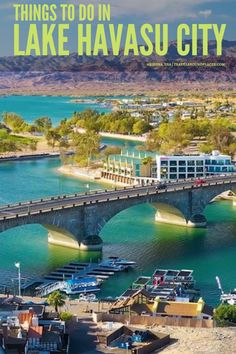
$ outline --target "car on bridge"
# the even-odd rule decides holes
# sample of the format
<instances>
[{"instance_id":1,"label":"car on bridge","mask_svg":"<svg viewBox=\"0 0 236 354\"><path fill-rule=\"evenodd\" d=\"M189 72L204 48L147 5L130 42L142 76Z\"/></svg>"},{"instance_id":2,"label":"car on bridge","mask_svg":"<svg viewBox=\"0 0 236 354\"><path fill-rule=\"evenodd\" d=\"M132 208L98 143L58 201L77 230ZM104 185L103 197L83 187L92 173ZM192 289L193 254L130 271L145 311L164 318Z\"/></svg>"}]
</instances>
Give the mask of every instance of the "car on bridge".
<instances>
[{"instance_id":1,"label":"car on bridge","mask_svg":"<svg viewBox=\"0 0 236 354\"><path fill-rule=\"evenodd\" d=\"M201 186L207 182L203 179L199 178L197 179L196 179L194 184L196 185L194 186Z\"/></svg>"},{"instance_id":2,"label":"car on bridge","mask_svg":"<svg viewBox=\"0 0 236 354\"><path fill-rule=\"evenodd\" d=\"M161 183L156 186L156 190L162 190L167 189L167 184L163 183Z\"/></svg>"}]
</instances>

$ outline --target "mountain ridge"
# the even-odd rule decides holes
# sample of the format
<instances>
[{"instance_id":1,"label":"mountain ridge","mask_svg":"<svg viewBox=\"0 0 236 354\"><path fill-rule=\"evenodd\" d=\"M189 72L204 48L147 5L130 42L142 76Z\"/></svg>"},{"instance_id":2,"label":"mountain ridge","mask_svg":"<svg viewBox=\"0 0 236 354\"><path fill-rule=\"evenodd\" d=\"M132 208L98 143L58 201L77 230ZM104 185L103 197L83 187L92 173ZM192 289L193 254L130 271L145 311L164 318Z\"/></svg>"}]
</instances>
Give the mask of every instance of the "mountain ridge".
<instances>
[{"instance_id":1,"label":"mountain ridge","mask_svg":"<svg viewBox=\"0 0 236 354\"><path fill-rule=\"evenodd\" d=\"M187 81L192 82L197 81L217 83L236 83L236 41L229 41L223 40L223 52L221 57L215 57L216 41L209 41L209 56L204 57L199 54L197 57L180 57L177 52L176 41L170 42L168 55L160 58L153 54L149 57L135 56L131 55L127 57L122 55L117 56L109 55L105 57L101 55L88 57L87 56L79 57L74 52L67 57L50 56L44 57L0 57L0 89L6 89L19 84L35 87L36 86L46 86L50 85L55 86L67 84L76 85L80 82L90 82L94 81L109 82L183 82ZM165 64L177 63L179 64L185 62L190 66L169 66ZM199 51L202 45L201 41L198 41ZM150 66L153 62L157 66ZM187 43L191 44L191 41L184 41ZM206 66L212 64L213 62L214 66ZM189 64L194 63L194 67Z\"/></svg>"}]
</instances>

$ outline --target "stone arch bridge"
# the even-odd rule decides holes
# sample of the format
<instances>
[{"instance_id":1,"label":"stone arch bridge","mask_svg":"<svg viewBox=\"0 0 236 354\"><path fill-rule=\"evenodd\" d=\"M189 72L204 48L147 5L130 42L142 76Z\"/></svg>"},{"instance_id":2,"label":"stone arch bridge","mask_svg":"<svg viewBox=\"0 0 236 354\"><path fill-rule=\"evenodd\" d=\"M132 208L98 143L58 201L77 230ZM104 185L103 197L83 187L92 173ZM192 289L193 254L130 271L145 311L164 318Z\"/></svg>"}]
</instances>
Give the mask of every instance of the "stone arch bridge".
<instances>
[{"instance_id":1,"label":"stone arch bridge","mask_svg":"<svg viewBox=\"0 0 236 354\"><path fill-rule=\"evenodd\" d=\"M230 190L236 190L236 175L232 175L228 177L214 177L208 178L204 184L200 186L196 186L193 181L189 181L169 183L165 190L157 189L157 185L127 187L123 189L99 191L95 191L83 194L67 195L49 198L4 206L0 206L0 232L16 227L28 224L40 224L47 228L49 232L48 238L50 243L80 249L101 249L101 240L98 236L102 228L113 216L126 209L139 204L150 203L156 207L157 211L155 219L160 222L192 227L202 227L206 226L206 220L203 214L205 208L215 197L224 192Z\"/></svg>"}]
</instances>

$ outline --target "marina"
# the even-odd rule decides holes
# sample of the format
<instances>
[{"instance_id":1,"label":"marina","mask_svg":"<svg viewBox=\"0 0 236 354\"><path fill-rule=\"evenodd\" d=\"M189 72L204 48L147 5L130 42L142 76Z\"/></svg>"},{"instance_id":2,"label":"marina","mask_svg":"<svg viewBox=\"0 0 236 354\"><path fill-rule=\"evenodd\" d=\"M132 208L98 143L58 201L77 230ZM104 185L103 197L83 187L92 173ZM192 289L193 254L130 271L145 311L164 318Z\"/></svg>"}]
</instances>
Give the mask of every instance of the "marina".
<instances>
[{"instance_id":1,"label":"marina","mask_svg":"<svg viewBox=\"0 0 236 354\"><path fill-rule=\"evenodd\" d=\"M56 290L64 292L68 295L74 295L82 293L96 292L100 291L100 284L116 273L126 271L135 265L135 261L129 261L125 259L120 260L118 257L112 257L99 263L88 263L72 262L65 266L57 269L42 277L37 278L28 282L21 286L22 291L25 293L29 292L41 297L46 296ZM121 262L127 265L118 264Z\"/></svg>"},{"instance_id":2,"label":"marina","mask_svg":"<svg viewBox=\"0 0 236 354\"><path fill-rule=\"evenodd\" d=\"M157 297L164 300L178 301L189 302L194 301L196 296L199 296L199 290L194 288L195 284L195 280L193 276L193 270L188 270L160 269L156 269L152 276L141 276L136 279L133 283L130 289L126 290L120 297L128 297L135 293L137 290L144 289L148 293L150 297L154 299Z\"/></svg>"}]
</instances>

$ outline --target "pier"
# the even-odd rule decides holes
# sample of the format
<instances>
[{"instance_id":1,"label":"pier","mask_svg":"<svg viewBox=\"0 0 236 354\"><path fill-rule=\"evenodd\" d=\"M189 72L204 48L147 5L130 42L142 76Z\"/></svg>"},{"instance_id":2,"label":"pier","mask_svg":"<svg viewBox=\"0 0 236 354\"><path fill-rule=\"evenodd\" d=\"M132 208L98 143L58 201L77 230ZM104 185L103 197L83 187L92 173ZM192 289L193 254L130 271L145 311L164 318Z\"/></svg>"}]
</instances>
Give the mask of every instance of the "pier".
<instances>
[{"instance_id":1,"label":"pier","mask_svg":"<svg viewBox=\"0 0 236 354\"><path fill-rule=\"evenodd\" d=\"M119 269L115 267L109 265L105 267L100 263L88 263L72 262L62 267L57 269L44 276L31 280L22 286L21 289L25 291L30 288L36 288L36 296L46 296L52 292L56 290L60 290L62 282L75 278L83 278L91 276L102 282L108 279L116 273L124 271L128 269L128 267L124 267L123 269Z\"/></svg>"}]
</instances>

